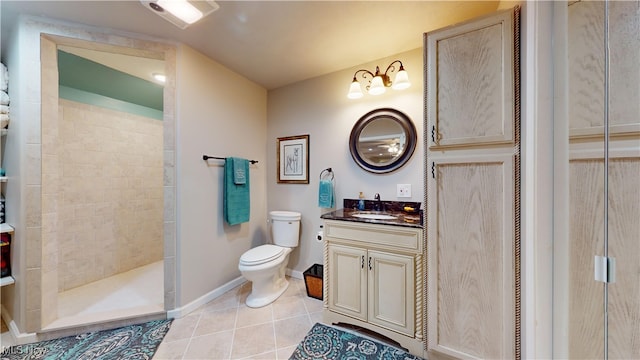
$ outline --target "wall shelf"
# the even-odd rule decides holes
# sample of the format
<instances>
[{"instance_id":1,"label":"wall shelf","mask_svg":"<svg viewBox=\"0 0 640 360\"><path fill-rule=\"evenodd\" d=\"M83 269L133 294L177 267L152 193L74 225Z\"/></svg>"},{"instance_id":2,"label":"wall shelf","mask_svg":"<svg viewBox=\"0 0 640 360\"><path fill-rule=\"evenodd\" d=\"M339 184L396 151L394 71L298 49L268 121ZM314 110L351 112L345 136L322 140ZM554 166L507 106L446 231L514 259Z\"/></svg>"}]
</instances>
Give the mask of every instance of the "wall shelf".
<instances>
[{"instance_id":1,"label":"wall shelf","mask_svg":"<svg viewBox=\"0 0 640 360\"><path fill-rule=\"evenodd\" d=\"M5 287L3 286L14 284L15 282L14 278L11 276L8 276L0 278L0 287Z\"/></svg>"},{"instance_id":2,"label":"wall shelf","mask_svg":"<svg viewBox=\"0 0 640 360\"><path fill-rule=\"evenodd\" d=\"M7 182L8 178L9 177L3 176L1 177L0 178L0 182Z\"/></svg>"}]
</instances>

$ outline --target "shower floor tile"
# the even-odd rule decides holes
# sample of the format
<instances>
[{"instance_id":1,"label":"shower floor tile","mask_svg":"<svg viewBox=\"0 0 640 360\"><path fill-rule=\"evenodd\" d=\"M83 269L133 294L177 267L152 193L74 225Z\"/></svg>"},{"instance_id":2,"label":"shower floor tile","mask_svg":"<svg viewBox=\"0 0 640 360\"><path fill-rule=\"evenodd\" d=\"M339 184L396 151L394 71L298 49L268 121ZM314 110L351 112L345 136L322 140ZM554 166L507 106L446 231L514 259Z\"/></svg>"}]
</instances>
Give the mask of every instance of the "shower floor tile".
<instances>
[{"instance_id":1,"label":"shower floor tile","mask_svg":"<svg viewBox=\"0 0 640 360\"><path fill-rule=\"evenodd\" d=\"M85 325L115 318L125 318L143 314L149 314L164 311L163 300L163 260L119 274L63 292L58 294L58 319L48 325L47 329L63 328L81 324Z\"/></svg>"}]
</instances>

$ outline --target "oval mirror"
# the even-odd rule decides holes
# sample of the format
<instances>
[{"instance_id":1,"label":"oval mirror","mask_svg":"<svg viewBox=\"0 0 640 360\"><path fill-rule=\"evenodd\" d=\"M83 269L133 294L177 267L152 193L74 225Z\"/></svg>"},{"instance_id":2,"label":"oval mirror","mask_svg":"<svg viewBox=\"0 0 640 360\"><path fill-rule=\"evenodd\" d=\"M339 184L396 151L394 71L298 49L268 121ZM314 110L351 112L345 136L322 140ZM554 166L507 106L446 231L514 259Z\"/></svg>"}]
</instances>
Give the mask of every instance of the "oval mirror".
<instances>
[{"instance_id":1,"label":"oval mirror","mask_svg":"<svg viewBox=\"0 0 640 360\"><path fill-rule=\"evenodd\" d=\"M365 170L375 173L385 173L393 171L404 165L411 158L416 146L416 130L414 125L407 115L397 110L389 108L382 108L371 111L360 118L352 129L349 142L350 152L355 162Z\"/></svg>"}]
</instances>

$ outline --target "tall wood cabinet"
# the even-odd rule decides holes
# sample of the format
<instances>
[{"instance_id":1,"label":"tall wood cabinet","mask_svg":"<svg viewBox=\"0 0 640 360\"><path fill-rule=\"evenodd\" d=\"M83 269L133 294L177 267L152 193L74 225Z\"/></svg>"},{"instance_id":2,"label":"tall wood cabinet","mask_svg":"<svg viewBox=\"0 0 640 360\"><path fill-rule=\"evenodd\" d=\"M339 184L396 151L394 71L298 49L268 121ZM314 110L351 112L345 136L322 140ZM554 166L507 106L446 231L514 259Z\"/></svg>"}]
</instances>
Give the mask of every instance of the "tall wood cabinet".
<instances>
[{"instance_id":1,"label":"tall wood cabinet","mask_svg":"<svg viewBox=\"0 0 640 360\"><path fill-rule=\"evenodd\" d=\"M431 359L450 357L459 358L519 358L519 296L519 140L519 7L425 34L426 93L425 97L426 179L427 295L427 356Z\"/></svg>"},{"instance_id":2,"label":"tall wood cabinet","mask_svg":"<svg viewBox=\"0 0 640 360\"><path fill-rule=\"evenodd\" d=\"M566 336L555 343L557 356L569 358L589 358L636 359L640 357L640 190L640 0L603 2L599 1L569 2L567 12L567 50L568 72L556 75L566 85L569 132L567 140L569 152L568 166L568 238L555 246L565 251L555 254L554 278L556 299L554 322L565 328ZM607 257L610 264L606 282L596 281L594 275L594 256ZM608 6L608 39L605 35L606 6ZM605 144L605 130L608 130L609 138ZM605 129L605 118L610 126ZM609 55L605 62L605 52Z\"/></svg>"}]
</instances>

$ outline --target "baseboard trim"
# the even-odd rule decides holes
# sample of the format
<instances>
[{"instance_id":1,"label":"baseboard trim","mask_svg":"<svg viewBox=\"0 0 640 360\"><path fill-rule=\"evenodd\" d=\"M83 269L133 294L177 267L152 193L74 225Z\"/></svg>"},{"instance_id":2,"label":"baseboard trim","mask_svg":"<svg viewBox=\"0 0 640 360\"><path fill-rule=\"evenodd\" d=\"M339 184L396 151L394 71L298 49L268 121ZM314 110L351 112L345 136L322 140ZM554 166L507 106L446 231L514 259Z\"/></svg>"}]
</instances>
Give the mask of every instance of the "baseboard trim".
<instances>
[{"instance_id":1,"label":"baseboard trim","mask_svg":"<svg viewBox=\"0 0 640 360\"><path fill-rule=\"evenodd\" d=\"M1 316L3 320L8 327L10 333L14 340L16 345L20 345L34 342L38 341L37 334L35 333L21 333L12 317L9 314L7 310L4 305L0 305L1 312Z\"/></svg>"},{"instance_id":2,"label":"baseboard trim","mask_svg":"<svg viewBox=\"0 0 640 360\"><path fill-rule=\"evenodd\" d=\"M286 271L286 275L287 275L294 278L302 280L304 279L303 272L298 271L296 270L292 270L287 268Z\"/></svg>"},{"instance_id":3,"label":"baseboard trim","mask_svg":"<svg viewBox=\"0 0 640 360\"><path fill-rule=\"evenodd\" d=\"M167 318L172 319L181 318L187 315L195 310L201 306L217 298L225 293L230 290L241 285L247 281L241 276L221 286L185 305L172 310L167 311Z\"/></svg>"},{"instance_id":4,"label":"baseboard trim","mask_svg":"<svg viewBox=\"0 0 640 360\"><path fill-rule=\"evenodd\" d=\"M172 310L167 311L167 318L172 319L181 318L187 315L203 305L217 298L232 289L243 284L248 281L243 277L241 276L221 286L185 305ZM293 270L286 268L286 275L298 279L304 279L303 273L299 271Z\"/></svg>"}]
</instances>

